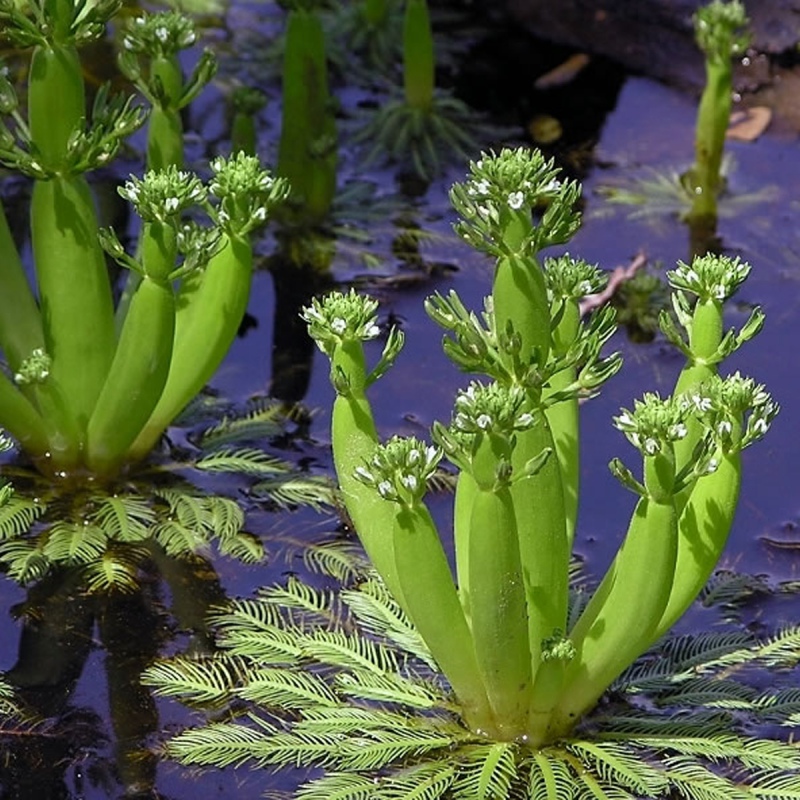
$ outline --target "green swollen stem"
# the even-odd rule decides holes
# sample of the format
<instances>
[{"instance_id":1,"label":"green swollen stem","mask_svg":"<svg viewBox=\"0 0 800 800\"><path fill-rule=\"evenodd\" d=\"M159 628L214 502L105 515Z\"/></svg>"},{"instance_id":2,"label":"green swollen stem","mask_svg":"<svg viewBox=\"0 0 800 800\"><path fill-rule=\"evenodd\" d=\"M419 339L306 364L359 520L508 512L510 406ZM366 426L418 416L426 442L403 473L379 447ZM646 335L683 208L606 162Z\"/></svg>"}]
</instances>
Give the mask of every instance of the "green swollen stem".
<instances>
[{"instance_id":1,"label":"green swollen stem","mask_svg":"<svg viewBox=\"0 0 800 800\"><path fill-rule=\"evenodd\" d=\"M237 332L248 304L253 268L253 252L248 236L229 232L223 234L221 247L211 258L203 271L189 276L180 287L176 301L175 331L172 358L168 377L161 397L147 423L133 444L129 455L135 460L144 458L167 427L212 377L224 358Z\"/></svg>"},{"instance_id":2,"label":"green swollen stem","mask_svg":"<svg viewBox=\"0 0 800 800\"><path fill-rule=\"evenodd\" d=\"M171 166L182 167L184 160L183 127L180 115L179 104L183 90L183 76L177 55L158 55L153 58L151 65L152 80L159 83L164 95L153 106L148 122L147 170L161 170Z\"/></svg>"},{"instance_id":3,"label":"green swollen stem","mask_svg":"<svg viewBox=\"0 0 800 800\"><path fill-rule=\"evenodd\" d=\"M577 396L547 407L545 414L553 434L556 454L561 471L567 539L570 551L574 540L577 521L580 481L579 437L579 405ZM580 324L580 311L578 301L564 298L561 302L560 316L551 311L551 318L559 320L552 332L552 345L555 356L564 356L576 338ZM553 375L543 393L544 398L569 386L577 379L577 368L569 367Z\"/></svg>"},{"instance_id":4,"label":"green swollen stem","mask_svg":"<svg viewBox=\"0 0 800 800\"><path fill-rule=\"evenodd\" d=\"M564 498L560 465L555 455L555 443L546 417L540 413L534 427L518 433L512 457L513 474L523 474L526 464L550 449L551 455L535 475L516 480L510 489L515 515L515 522L527 607L526 612L532 669L535 673L539 665L542 641L566 629L569 593L568 576L570 549L565 525Z\"/></svg>"},{"instance_id":5,"label":"green swollen stem","mask_svg":"<svg viewBox=\"0 0 800 800\"><path fill-rule=\"evenodd\" d=\"M296 9L289 12L284 55L283 86L283 106L277 170L278 175L287 179L293 195L301 205L300 220L310 224L317 224L327 216L335 193L337 156L335 143L336 131L328 84L324 31L320 18L311 11Z\"/></svg>"},{"instance_id":6,"label":"green swollen stem","mask_svg":"<svg viewBox=\"0 0 800 800\"><path fill-rule=\"evenodd\" d=\"M365 0L362 4L362 11L364 19L368 25L377 28L383 25L389 14L390 8L388 0Z\"/></svg>"},{"instance_id":7,"label":"green swollen stem","mask_svg":"<svg viewBox=\"0 0 800 800\"><path fill-rule=\"evenodd\" d=\"M671 628L692 604L712 574L721 556L728 539L737 506L741 484L741 456L739 450L721 454L717 471L700 478L696 483L680 516L678 524L678 545L675 575L667 606L652 636L652 642L657 641Z\"/></svg>"},{"instance_id":8,"label":"green swollen stem","mask_svg":"<svg viewBox=\"0 0 800 800\"><path fill-rule=\"evenodd\" d=\"M23 360L30 356L34 349L44 349L44 337L39 309L32 292L3 208L0 203L0 253L2 257L0 264L0 344L12 374L18 370Z\"/></svg>"},{"instance_id":9,"label":"green swollen stem","mask_svg":"<svg viewBox=\"0 0 800 800\"><path fill-rule=\"evenodd\" d=\"M452 687L470 727L489 731L493 729L493 717L479 668L472 636L462 609L447 559L434 523L426 507L420 504L412 507L405 506L397 507L393 528L393 557L407 613Z\"/></svg>"},{"instance_id":10,"label":"green swollen stem","mask_svg":"<svg viewBox=\"0 0 800 800\"><path fill-rule=\"evenodd\" d=\"M706 58L706 82L698 110L695 144L695 163L691 173L691 182L694 195L690 217L716 217L718 198L722 184L721 167L726 132L729 122L732 103L732 67L729 59L718 59Z\"/></svg>"},{"instance_id":11,"label":"green swollen stem","mask_svg":"<svg viewBox=\"0 0 800 800\"><path fill-rule=\"evenodd\" d=\"M81 447L86 427L112 361L115 343L112 296L104 254L98 241L98 225L91 190L82 175L57 175L48 181L35 181L31 204L31 236L39 290L46 351L52 359L51 379L61 388L68 418L58 424L63 433L75 427L77 438L71 445L74 452L62 454L66 460L73 458Z\"/></svg>"},{"instance_id":12,"label":"green swollen stem","mask_svg":"<svg viewBox=\"0 0 800 800\"><path fill-rule=\"evenodd\" d=\"M19 444L24 451L36 459L44 459L50 451L50 442L46 432L47 428L45 421L32 403L19 390L6 375L0 373L0 424Z\"/></svg>"},{"instance_id":13,"label":"green swollen stem","mask_svg":"<svg viewBox=\"0 0 800 800\"><path fill-rule=\"evenodd\" d=\"M175 305L173 288L169 276L174 266L177 248L175 230L171 225L158 222L150 222L145 225L142 240L144 274L131 300L121 331L115 354L107 378L88 426L86 462L95 474L111 474L126 460L128 450L141 431L160 399L169 374L175 330Z\"/></svg>"},{"instance_id":14,"label":"green swollen stem","mask_svg":"<svg viewBox=\"0 0 800 800\"><path fill-rule=\"evenodd\" d=\"M673 395L694 392L706 381L717 373L717 367L714 361L724 333L723 312L723 303L715 299L698 299L694 309L689 335L689 349L692 355L677 379ZM687 435L674 443L676 467L679 470L689 463L703 432L703 427L700 421L691 416L686 421ZM687 489L679 494L676 499L678 511L681 511L688 499L691 489Z\"/></svg>"},{"instance_id":15,"label":"green swollen stem","mask_svg":"<svg viewBox=\"0 0 800 800\"><path fill-rule=\"evenodd\" d=\"M347 384L347 391L337 392L332 414L332 436L334 463L346 509L362 545L395 599L403 609L407 608L395 562L392 536L387 534L393 529L396 507L394 503L381 497L375 490L366 486L355 478L356 469L363 466L374 454L378 439L371 407L365 393L367 375L362 342L346 341L336 348L331 363L331 375L336 380L343 379Z\"/></svg>"},{"instance_id":16,"label":"green swollen stem","mask_svg":"<svg viewBox=\"0 0 800 800\"><path fill-rule=\"evenodd\" d=\"M517 536L514 504L508 487L499 486L492 489L478 488L473 502L469 538L469 575L471 607L471 624L477 662L494 714L496 728L493 735L502 740L512 740L522 735L526 729L532 684L531 663L525 593Z\"/></svg>"},{"instance_id":17,"label":"green swollen stem","mask_svg":"<svg viewBox=\"0 0 800 800\"><path fill-rule=\"evenodd\" d=\"M64 166L69 138L82 121L86 113L85 91L78 51L71 45L52 44L48 46L40 45L34 49L30 67L28 89L28 122L32 139L45 167L57 171Z\"/></svg>"},{"instance_id":18,"label":"green swollen stem","mask_svg":"<svg viewBox=\"0 0 800 800\"><path fill-rule=\"evenodd\" d=\"M612 681L648 647L667 605L675 572L677 553L677 518L674 501L669 495L660 502L651 496L643 496L638 501L625 539L610 569L611 576L604 579L599 588L601 607L591 602L570 635L577 652L567 669L563 693L554 711L551 734L565 735L587 711L591 709ZM585 616L592 624L583 624Z\"/></svg>"},{"instance_id":19,"label":"green swollen stem","mask_svg":"<svg viewBox=\"0 0 800 800\"><path fill-rule=\"evenodd\" d=\"M425 112L432 108L435 86L435 54L432 30L428 6L426 0L407 0L404 18L403 43L404 95L406 104L411 108Z\"/></svg>"},{"instance_id":20,"label":"green swollen stem","mask_svg":"<svg viewBox=\"0 0 800 800\"><path fill-rule=\"evenodd\" d=\"M459 472L456 486L454 500L454 514L453 518L455 561L459 595L466 619L471 621L471 605L469 577L469 543L472 508L475 496L478 488L474 478L469 472L463 470Z\"/></svg>"}]
</instances>

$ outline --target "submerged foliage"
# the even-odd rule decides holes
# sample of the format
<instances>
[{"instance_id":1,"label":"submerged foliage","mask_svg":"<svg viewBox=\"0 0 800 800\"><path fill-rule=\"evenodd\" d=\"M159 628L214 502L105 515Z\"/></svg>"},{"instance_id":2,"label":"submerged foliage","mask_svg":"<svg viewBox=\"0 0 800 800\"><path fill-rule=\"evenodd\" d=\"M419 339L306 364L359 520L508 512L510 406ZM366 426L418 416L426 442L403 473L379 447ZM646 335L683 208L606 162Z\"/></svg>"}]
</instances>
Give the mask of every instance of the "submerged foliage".
<instances>
[{"instance_id":1,"label":"submerged foliage","mask_svg":"<svg viewBox=\"0 0 800 800\"><path fill-rule=\"evenodd\" d=\"M13 467L14 489L6 485L0 511L0 559L9 577L24 585L37 581L58 566L82 569L88 591L134 590L142 562L149 559L153 546L173 558L184 558L216 548L219 553L251 564L265 557L261 539L245 530L245 511L235 498L209 493L180 476L177 472L215 473L246 480L253 497L281 509L305 504L317 509L334 504L334 490L329 481L300 471L294 464L252 446L253 441L286 431L286 422L277 403L261 403L241 412L233 412L195 434L195 448L190 457L174 449L175 462L153 463L112 484L54 484L34 471Z\"/></svg>"},{"instance_id":2,"label":"submerged foliage","mask_svg":"<svg viewBox=\"0 0 800 800\"><path fill-rule=\"evenodd\" d=\"M800 750L791 744L754 737L750 732L757 721L790 726L800 712L800 697L795 689L772 687L764 692L737 676L747 668L787 669L798 663L800 628L786 628L763 640L739 631L673 637L631 667L616 682L606 701L569 737L536 750L521 742L493 742L468 729L460 718L453 697L416 630L377 577L345 551L326 547L312 549L312 561L320 554L348 565L349 581L339 589L316 588L292 577L286 585L265 589L253 600L235 600L212 619L220 651L204 658L177 657L152 666L143 679L159 693L192 705L217 709L214 722L181 733L167 744L167 754L185 764L224 766L321 766L326 773L303 784L294 797L313 800L505 798L615 800L669 796L697 800L797 799Z\"/></svg>"}]
</instances>

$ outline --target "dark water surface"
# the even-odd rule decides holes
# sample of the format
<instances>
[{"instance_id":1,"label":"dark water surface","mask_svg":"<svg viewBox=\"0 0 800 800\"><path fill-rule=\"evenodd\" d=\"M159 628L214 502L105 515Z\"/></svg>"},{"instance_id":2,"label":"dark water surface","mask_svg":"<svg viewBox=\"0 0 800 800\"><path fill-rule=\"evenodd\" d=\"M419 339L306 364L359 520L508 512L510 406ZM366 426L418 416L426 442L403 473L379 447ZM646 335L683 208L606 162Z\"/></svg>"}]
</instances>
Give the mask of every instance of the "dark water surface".
<instances>
[{"instance_id":1,"label":"dark water surface","mask_svg":"<svg viewBox=\"0 0 800 800\"><path fill-rule=\"evenodd\" d=\"M120 726L128 725L135 747L142 732L151 729L148 744L187 721L187 712L175 703L160 700L152 706L146 692L135 692L137 668L160 652L173 652L192 642L168 617L169 596L155 577L140 594L116 604L79 599L45 608L69 630L70 651L54 659L58 646L48 647L40 676L21 669L60 720L60 729L46 729L33 748L11 733L0 756L0 796L17 800L62 798L167 797L182 800L228 796L254 798L267 788L288 787L286 778L245 770L209 771L197 776L168 763L158 766L154 789L125 795L125 786L149 774L147 758L127 778L114 773L115 748L109 715L109 692L130 692ZM751 262L753 273L729 315L729 324L742 324L751 304L760 304L768 315L764 332L726 363L726 371L740 370L765 383L783 408L768 437L746 453L741 507L722 566L783 581L800 579L800 551L767 543L763 537L791 544L798 515L800 402L797 398L800 318L800 238L798 234L800 167L797 141L768 134L755 143L730 146L737 163L729 186L737 196L771 187L771 199L719 221L723 248ZM454 392L467 381L441 354L439 331L423 312L423 299L433 291L457 290L468 307L478 308L490 287L490 265L453 237L446 195L447 186L465 175L465 167L454 168L411 205L414 221L439 235L420 246L426 265L448 265L429 274L389 256L379 271L368 273L343 241L334 268L338 279L360 278L381 301L381 317L401 323L408 343L395 368L374 387L373 402L381 432L424 435L433 419L448 419ZM593 166L584 174L585 223L568 250L608 269L627 263L641 249L653 263L669 268L689 254L689 232L673 215L629 219L630 208L610 205L596 190L646 167L684 169L691 160L695 100L641 78L628 78L601 130ZM635 464L634 451L611 425L611 416L645 391L670 392L682 360L659 339L648 345L634 344L618 333L613 345L625 355L625 367L583 411L583 490L577 549L590 575L600 576L623 536L635 500L612 478L605 465L616 454ZM246 595L298 568L298 559L286 560L287 541L314 542L336 528L335 519L307 511L276 515L251 506L248 529L264 537L270 558L257 568L223 560L194 585L210 595ZM275 293L272 277L262 270L256 277L250 310L254 324L236 344L212 385L223 395L240 400L266 392L272 379L276 335L273 329ZM330 390L326 360L316 354L304 402L315 410L307 441L294 452L322 470L328 462ZM7 611L25 599L26 592L6 580L0 584L0 672L30 660L21 626ZM789 598L770 605L769 626L800 616L800 601ZM389 217L373 227L376 251L386 253L395 229ZM709 612L692 611L679 627L691 630L708 623ZM384 195L395 190L391 171L376 171ZM275 108L264 133L275 142ZM444 518L448 500L434 500L437 512Z\"/></svg>"}]
</instances>

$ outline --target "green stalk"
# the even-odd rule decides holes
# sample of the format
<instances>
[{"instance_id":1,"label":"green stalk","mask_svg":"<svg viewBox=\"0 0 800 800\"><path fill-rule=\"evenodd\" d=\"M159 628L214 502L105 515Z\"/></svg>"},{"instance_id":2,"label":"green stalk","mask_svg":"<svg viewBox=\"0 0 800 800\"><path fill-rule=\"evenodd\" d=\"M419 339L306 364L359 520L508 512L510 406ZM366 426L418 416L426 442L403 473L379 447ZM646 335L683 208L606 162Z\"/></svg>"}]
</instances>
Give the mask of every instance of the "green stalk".
<instances>
[{"instance_id":1,"label":"green stalk","mask_svg":"<svg viewBox=\"0 0 800 800\"><path fill-rule=\"evenodd\" d=\"M577 654L567 668L563 692L553 713L551 735L564 735L597 701L613 680L647 649L667 606L676 569L678 517L675 504L675 461L671 445L663 445L668 451L644 456L644 485L638 489L642 494L636 506L625 538L601 585L569 635Z\"/></svg>"},{"instance_id":2,"label":"green stalk","mask_svg":"<svg viewBox=\"0 0 800 800\"><path fill-rule=\"evenodd\" d=\"M651 637L653 643L662 637L678 620L692 604L712 574L721 556L728 539L737 506L741 484L741 454L736 451L721 454L719 464L715 472L700 478L696 483L680 516L678 526L678 548L675 575L667 606Z\"/></svg>"},{"instance_id":3,"label":"green stalk","mask_svg":"<svg viewBox=\"0 0 800 800\"><path fill-rule=\"evenodd\" d=\"M287 179L298 204L296 215L304 224L316 225L328 215L336 187L336 130L328 84L324 31L319 16L311 11L296 9L289 12L284 55L283 86L283 106L277 170L277 174Z\"/></svg>"},{"instance_id":4,"label":"green stalk","mask_svg":"<svg viewBox=\"0 0 800 800\"><path fill-rule=\"evenodd\" d=\"M23 360L29 357L34 349L44 349L44 337L39 309L32 292L3 208L0 203L0 253L2 257L0 264L0 344L12 374L18 370Z\"/></svg>"},{"instance_id":5,"label":"green stalk","mask_svg":"<svg viewBox=\"0 0 800 800\"><path fill-rule=\"evenodd\" d=\"M50 451L50 441L47 435L47 425L35 407L4 374L0 373L0 426L8 432L19 444L24 451L35 459L44 459Z\"/></svg>"},{"instance_id":6,"label":"green stalk","mask_svg":"<svg viewBox=\"0 0 800 800\"><path fill-rule=\"evenodd\" d=\"M428 6L426 0L407 0L404 18L403 43L404 97L408 106L419 111L426 112L432 108L435 85L435 55L433 37Z\"/></svg>"},{"instance_id":7,"label":"green stalk","mask_svg":"<svg viewBox=\"0 0 800 800\"><path fill-rule=\"evenodd\" d=\"M160 399L130 451L131 458L140 459L147 455L167 427L212 377L222 361L236 335L248 303L253 267L252 247L247 235L224 233L222 248L212 257L204 270L187 278L181 286L176 301L175 334L169 374Z\"/></svg>"},{"instance_id":8,"label":"green stalk","mask_svg":"<svg viewBox=\"0 0 800 800\"><path fill-rule=\"evenodd\" d=\"M604 602L599 610L590 604L573 630L571 636L577 654L566 670L566 677L561 697L554 711L550 730L552 736L565 735L597 701L613 680L649 646L653 634L666 608L675 572L677 552L677 517L672 497L660 503L648 495L638 501L625 539L610 569L613 577L604 580L601 585ZM582 624L583 615L592 620L590 625Z\"/></svg>"},{"instance_id":9,"label":"green stalk","mask_svg":"<svg viewBox=\"0 0 800 800\"><path fill-rule=\"evenodd\" d=\"M465 718L473 729L492 730L494 724L487 694L482 681L472 637L462 609L447 559L434 523L426 507L421 504L397 507L393 528L394 564L408 615L453 689Z\"/></svg>"},{"instance_id":10,"label":"green stalk","mask_svg":"<svg viewBox=\"0 0 800 800\"><path fill-rule=\"evenodd\" d=\"M126 459L128 449L140 433L160 398L169 374L175 328L175 303L170 274L174 267L177 249L174 226L157 221L145 223L143 237L143 276L133 296L121 330L114 358L87 429L87 464L96 475L112 474Z\"/></svg>"},{"instance_id":11,"label":"green stalk","mask_svg":"<svg viewBox=\"0 0 800 800\"><path fill-rule=\"evenodd\" d=\"M561 471L567 539L570 552L574 539L577 520L580 480L579 437L579 405L577 396L549 406L544 412L553 435L555 451ZM577 336L580 324L580 312L578 300L565 298L560 301L560 309L551 309L551 318L559 320L552 332L552 349L556 357L563 357ZM543 393L543 399L571 385L577 379L577 368L569 367L553 375Z\"/></svg>"},{"instance_id":12,"label":"green stalk","mask_svg":"<svg viewBox=\"0 0 800 800\"><path fill-rule=\"evenodd\" d=\"M478 488L474 478L469 472L463 470L459 472L456 486L454 500L454 513L453 518L455 561L459 595L467 621L471 622L471 605L469 575L469 551L470 531L472 508Z\"/></svg>"},{"instance_id":13,"label":"green stalk","mask_svg":"<svg viewBox=\"0 0 800 800\"><path fill-rule=\"evenodd\" d=\"M183 126L178 106L183 92L183 74L176 54L154 56L151 63L152 80L159 80L164 93L161 101L154 104L149 117L147 149L147 170L158 170L173 166L181 167L184 162Z\"/></svg>"},{"instance_id":14,"label":"green stalk","mask_svg":"<svg viewBox=\"0 0 800 800\"><path fill-rule=\"evenodd\" d=\"M526 729L532 682L525 590L518 546L514 506L511 493L507 487L500 486L493 489L477 488L471 516L469 551L471 623L477 661L495 717L496 737L502 740L512 740L522 735Z\"/></svg>"},{"instance_id":15,"label":"green stalk","mask_svg":"<svg viewBox=\"0 0 800 800\"><path fill-rule=\"evenodd\" d=\"M714 359L723 337L723 303L717 299L698 299L694 309L689 335L689 349L692 355L678 377L673 395L695 392L701 384L717 374L717 369ZM681 469L689 463L703 432L703 426L697 418L689 417L686 422L687 434L683 439L675 442L674 448L677 470ZM688 500L692 490L690 486L676 497L677 508L680 513Z\"/></svg>"},{"instance_id":16,"label":"green stalk","mask_svg":"<svg viewBox=\"0 0 800 800\"><path fill-rule=\"evenodd\" d=\"M68 460L75 457L82 446L85 429L112 360L115 342L112 295L104 255L98 241L97 220L91 191L81 175L65 175L34 183L31 207L31 236L39 289L46 350L52 360L52 380L60 387L69 419L59 426L63 432L75 428L78 439L72 443L73 453L63 455Z\"/></svg>"},{"instance_id":17,"label":"green stalk","mask_svg":"<svg viewBox=\"0 0 800 800\"><path fill-rule=\"evenodd\" d=\"M369 26L377 28L381 26L386 20L389 14L390 7L388 0L364 0L362 4L362 12L365 20Z\"/></svg>"}]
</instances>

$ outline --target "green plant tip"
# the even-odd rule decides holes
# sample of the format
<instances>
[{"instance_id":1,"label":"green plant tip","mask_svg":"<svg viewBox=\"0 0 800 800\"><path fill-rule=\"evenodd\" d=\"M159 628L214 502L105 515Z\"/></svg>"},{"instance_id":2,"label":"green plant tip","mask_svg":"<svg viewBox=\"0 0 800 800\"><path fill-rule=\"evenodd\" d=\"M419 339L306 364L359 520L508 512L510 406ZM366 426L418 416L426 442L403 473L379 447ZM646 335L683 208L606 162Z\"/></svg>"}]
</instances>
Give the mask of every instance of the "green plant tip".
<instances>
[{"instance_id":1,"label":"green plant tip","mask_svg":"<svg viewBox=\"0 0 800 800\"><path fill-rule=\"evenodd\" d=\"M739 258L708 253L694 258L690 267L683 262L678 262L677 269L667 272L667 277L672 287L695 294L702 302L711 300L723 302L731 298L750 273L751 266Z\"/></svg>"},{"instance_id":2,"label":"green plant tip","mask_svg":"<svg viewBox=\"0 0 800 800\"><path fill-rule=\"evenodd\" d=\"M178 12L162 12L135 17L128 22L122 40L122 47L128 52L153 56L170 57L182 50L191 47L197 40L194 22L187 16Z\"/></svg>"},{"instance_id":3,"label":"green plant tip","mask_svg":"<svg viewBox=\"0 0 800 800\"><path fill-rule=\"evenodd\" d=\"M132 204L141 218L149 222L164 222L177 217L189 207L203 203L206 198L206 192L199 178L192 173L180 170L174 165L162 170L150 170L141 179L133 175L117 193Z\"/></svg>"},{"instance_id":4,"label":"green plant tip","mask_svg":"<svg viewBox=\"0 0 800 800\"><path fill-rule=\"evenodd\" d=\"M435 471L442 456L441 449L428 445L413 437L408 438L394 437L384 444L379 446L371 459L363 466L356 468L355 477L363 483L376 489L383 498L413 508L421 501L427 490L428 482Z\"/></svg>"},{"instance_id":5,"label":"green plant tip","mask_svg":"<svg viewBox=\"0 0 800 800\"><path fill-rule=\"evenodd\" d=\"M335 347L346 342L360 341L364 342L377 338L381 332L376 320L377 302L373 299L359 294L351 289L349 293L332 292L321 299L314 298L311 305L304 309L301 316L308 325L310 334L324 353L331 355Z\"/></svg>"},{"instance_id":6,"label":"green plant tip","mask_svg":"<svg viewBox=\"0 0 800 800\"><path fill-rule=\"evenodd\" d=\"M573 258L567 253L562 256L545 259L543 264L549 292L553 297L570 300L578 300L588 295L600 292L607 282L607 275L596 265L590 264L582 259Z\"/></svg>"},{"instance_id":7,"label":"green plant tip","mask_svg":"<svg viewBox=\"0 0 800 800\"><path fill-rule=\"evenodd\" d=\"M455 403L455 413L452 425L453 429L461 433L475 435L491 433L505 437L509 437L516 431L526 430L534 424L534 418L530 413L522 411L527 399L525 391L519 385L505 386L499 383L483 384L473 381L468 388L458 394Z\"/></svg>"},{"instance_id":8,"label":"green plant tip","mask_svg":"<svg viewBox=\"0 0 800 800\"><path fill-rule=\"evenodd\" d=\"M749 23L744 6L739 0L728 2L721 0L713 0L707 5L699 8L693 17L696 41L698 45L711 61L729 61L731 57L743 54L750 42L750 34L745 30Z\"/></svg>"},{"instance_id":9,"label":"green plant tip","mask_svg":"<svg viewBox=\"0 0 800 800\"><path fill-rule=\"evenodd\" d=\"M654 456L662 452L668 444L685 438L688 432L686 423L693 405L682 402L682 398L669 398L663 399L656 393L646 393L641 400L635 400L633 411L622 409L620 415L613 418L614 424L644 456Z\"/></svg>"}]
</instances>

